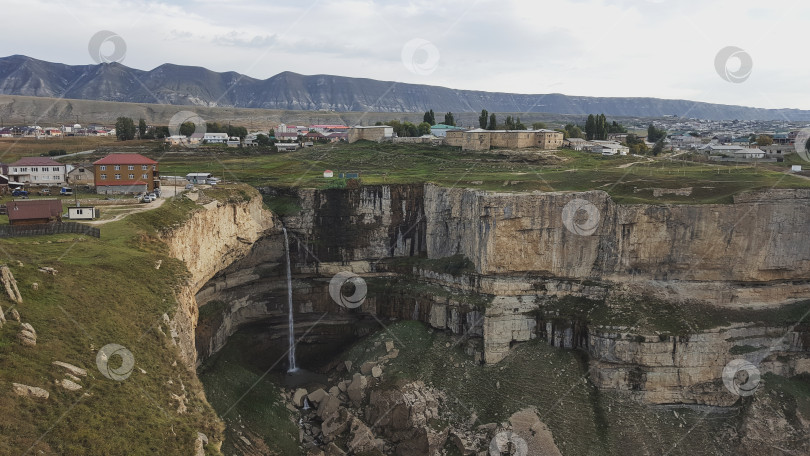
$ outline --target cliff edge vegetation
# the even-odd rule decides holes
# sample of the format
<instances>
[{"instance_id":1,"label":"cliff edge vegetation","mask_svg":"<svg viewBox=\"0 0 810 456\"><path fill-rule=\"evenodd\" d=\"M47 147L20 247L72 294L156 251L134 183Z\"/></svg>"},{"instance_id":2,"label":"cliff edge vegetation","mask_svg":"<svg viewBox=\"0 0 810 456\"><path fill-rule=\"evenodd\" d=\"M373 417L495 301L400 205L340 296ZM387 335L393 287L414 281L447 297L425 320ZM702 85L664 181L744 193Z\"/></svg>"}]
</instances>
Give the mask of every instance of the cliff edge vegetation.
<instances>
[{"instance_id":1,"label":"cliff edge vegetation","mask_svg":"<svg viewBox=\"0 0 810 456\"><path fill-rule=\"evenodd\" d=\"M181 225L196 212L204 209L203 203L251 198L256 191L238 186L200 194L196 202L184 196L172 198L157 209L137 214L104 226L100 238L71 235L7 238L0 240L0 256L15 278L23 301L16 304L4 295L0 302L8 320L0 326L0 408L5 414L0 425L0 454L141 454L218 455L224 427L207 401L197 375L182 362L170 322L178 308L178 295L191 277L185 264L172 257L161 236ZM18 334L26 324L36 332L35 346L21 344ZM17 394L13 384L30 386L47 392L47 397Z\"/></svg>"}]
</instances>

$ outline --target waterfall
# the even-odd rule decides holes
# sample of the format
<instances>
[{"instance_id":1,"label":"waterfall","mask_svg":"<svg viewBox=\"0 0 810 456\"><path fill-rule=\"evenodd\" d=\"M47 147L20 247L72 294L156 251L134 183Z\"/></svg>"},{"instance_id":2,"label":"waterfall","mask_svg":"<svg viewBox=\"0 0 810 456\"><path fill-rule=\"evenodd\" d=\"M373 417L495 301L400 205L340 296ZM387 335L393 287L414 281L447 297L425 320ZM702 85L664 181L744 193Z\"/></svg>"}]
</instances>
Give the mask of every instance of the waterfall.
<instances>
[{"instance_id":1,"label":"waterfall","mask_svg":"<svg viewBox=\"0 0 810 456\"><path fill-rule=\"evenodd\" d=\"M289 345L288 358L288 372L297 372L295 352L295 345L293 308L292 291L291 276L290 253L289 244L286 227L282 227L284 238L286 257L287 296L288 304L288 341Z\"/></svg>"}]
</instances>

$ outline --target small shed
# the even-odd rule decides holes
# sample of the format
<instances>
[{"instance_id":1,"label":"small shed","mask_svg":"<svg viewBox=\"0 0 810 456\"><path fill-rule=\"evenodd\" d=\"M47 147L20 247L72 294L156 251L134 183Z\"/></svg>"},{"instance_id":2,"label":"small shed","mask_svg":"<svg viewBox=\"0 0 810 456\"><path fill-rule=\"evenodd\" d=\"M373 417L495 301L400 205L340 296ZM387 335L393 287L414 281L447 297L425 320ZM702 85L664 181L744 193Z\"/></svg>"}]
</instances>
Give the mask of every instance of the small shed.
<instances>
[{"instance_id":1,"label":"small shed","mask_svg":"<svg viewBox=\"0 0 810 456\"><path fill-rule=\"evenodd\" d=\"M298 143L276 143L275 145L278 151L280 152L293 151L297 150L300 146Z\"/></svg>"},{"instance_id":2,"label":"small shed","mask_svg":"<svg viewBox=\"0 0 810 456\"><path fill-rule=\"evenodd\" d=\"M211 173L189 173L186 175L186 179L189 183L196 184L205 184L207 179L214 177Z\"/></svg>"},{"instance_id":3,"label":"small shed","mask_svg":"<svg viewBox=\"0 0 810 456\"><path fill-rule=\"evenodd\" d=\"M792 165L791 170L793 172L801 172L802 170L802 165Z\"/></svg>"},{"instance_id":4,"label":"small shed","mask_svg":"<svg viewBox=\"0 0 810 456\"><path fill-rule=\"evenodd\" d=\"M334 172L331 170L325 170L323 173L323 177L326 178L333 178L334 176Z\"/></svg>"},{"instance_id":5,"label":"small shed","mask_svg":"<svg viewBox=\"0 0 810 456\"><path fill-rule=\"evenodd\" d=\"M92 220L99 217L99 212L97 208L93 207L68 207L68 219L73 220Z\"/></svg>"},{"instance_id":6,"label":"small shed","mask_svg":"<svg viewBox=\"0 0 810 456\"><path fill-rule=\"evenodd\" d=\"M7 204L7 211L10 225L21 225L42 224L54 222L61 222L62 206L62 201L55 199L41 199L39 200L34 200L12 201Z\"/></svg>"}]
</instances>

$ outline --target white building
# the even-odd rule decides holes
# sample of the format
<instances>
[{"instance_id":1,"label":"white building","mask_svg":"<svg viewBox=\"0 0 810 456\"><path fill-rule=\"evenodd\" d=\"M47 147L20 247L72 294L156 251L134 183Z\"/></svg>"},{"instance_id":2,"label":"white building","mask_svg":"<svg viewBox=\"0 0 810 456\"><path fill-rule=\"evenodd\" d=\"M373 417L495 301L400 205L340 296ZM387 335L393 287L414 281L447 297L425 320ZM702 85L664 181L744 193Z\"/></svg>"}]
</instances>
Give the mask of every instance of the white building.
<instances>
[{"instance_id":1,"label":"white building","mask_svg":"<svg viewBox=\"0 0 810 456\"><path fill-rule=\"evenodd\" d=\"M301 147L298 143L276 143L275 146L279 152L294 151Z\"/></svg>"},{"instance_id":2,"label":"white building","mask_svg":"<svg viewBox=\"0 0 810 456\"><path fill-rule=\"evenodd\" d=\"M73 220L92 220L98 217L98 210L93 207L68 207L68 219Z\"/></svg>"},{"instance_id":3,"label":"white building","mask_svg":"<svg viewBox=\"0 0 810 456\"><path fill-rule=\"evenodd\" d=\"M66 183L67 165L55 161L46 157L25 157L17 161L8 165L9 169L8 177L10 181L23 183L33 185L56 186L61 186Z\"/></svg>"},{"instance_id":4,"label":"white building","mask_svg":"<svg viewBox=\"0 0 810 456\"><path fill-rule=\"evenodd\" d=\"M564 146L576 151L590 150L593 146L593 144L584 139L580 138L570 138L565 140L564 141Z\"/></svg>"},{"instance_id":5,"label":"white building","mask_svg":"<svg viewBox=\"0 0 810 456\"><path fill-rule=\"evenodd\" d=\"M203 142L210 144L226 144L229 140L227 133L205 133L203 136Z\"/></svg>"},{"instance_id":6,"label":"white building","mask_svg":"<svg viewBox=\"0 0 810 456\"><path fill-rule=\"evenodd\" d=\"M600 153L605 156L620 155L628 155L629 151L629 147L621 144L617 142L609 141L604 141L596 140L591 142L595 143L591 149L591 151L595 153Z\"/></svg>"}]
</instances>

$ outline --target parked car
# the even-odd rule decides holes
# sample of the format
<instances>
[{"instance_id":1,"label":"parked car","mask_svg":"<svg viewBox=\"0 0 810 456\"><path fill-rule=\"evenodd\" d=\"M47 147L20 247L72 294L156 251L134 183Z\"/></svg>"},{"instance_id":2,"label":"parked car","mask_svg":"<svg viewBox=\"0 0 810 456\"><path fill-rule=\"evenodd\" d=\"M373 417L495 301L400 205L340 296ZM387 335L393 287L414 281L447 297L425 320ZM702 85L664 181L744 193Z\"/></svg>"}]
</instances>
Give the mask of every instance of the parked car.
<instances>
[{"instance_id":1,"label":"parked car","mask_svg":"<svg viewBox=\"0 0 810 456\"><path fill-rule=\"evenodd\" d=\"M153 199L147 194L142 197L141 201L145 203L149 203L153 201Z\"/></svg>"},{"instance_id":2,"label":"parked car","mask_svg":"<svg viewBox=\"0 0 810 456\"><path fill-rule=\"evenodd\" d=\"M72 196L73 194L73 189L69 187L62 187L60 190L60 195L65 196Z\"/></svg>"},{"instance_id":3,"label":"parked car","mask_svg":"<svg viewBox=\"0 0 810 456\"><path fill-rule=\"evenodd\" d=\"M12 191L12 196L19 197L27 197L29 194L29 192L24 190L19 189Z\"/></svg>"},{"instance_id":4,"label":"parked car","mask_svg":"<svg viewBox=\"0 0 810 456\"><path fill-rule=\"evenodd\" d=\"M39 190L38 194L42 196L49 195L50 195L50 188L44 188L40 190Z\"/></svg>"},{"instance_id":5,"label":"parked car","mask_svg":"<svg viewBox=\"0 0 810 456\"><path fill-rule=\"evenodd\" d=\"M185 186L185 187L186 190L190 190L194 188L194 184L190 183Z\"/></svg>"},{"instance_id":6,"label":"parked car","mask_svg":"<svg viewBox=\"0 0 810 456\"><path fill-rule=\"evenodd\" d=\"M148 196L152 199L150 200L155 201L157 199L157 195L154 193L149 193Z\"/></svg>"}]
</instances>

